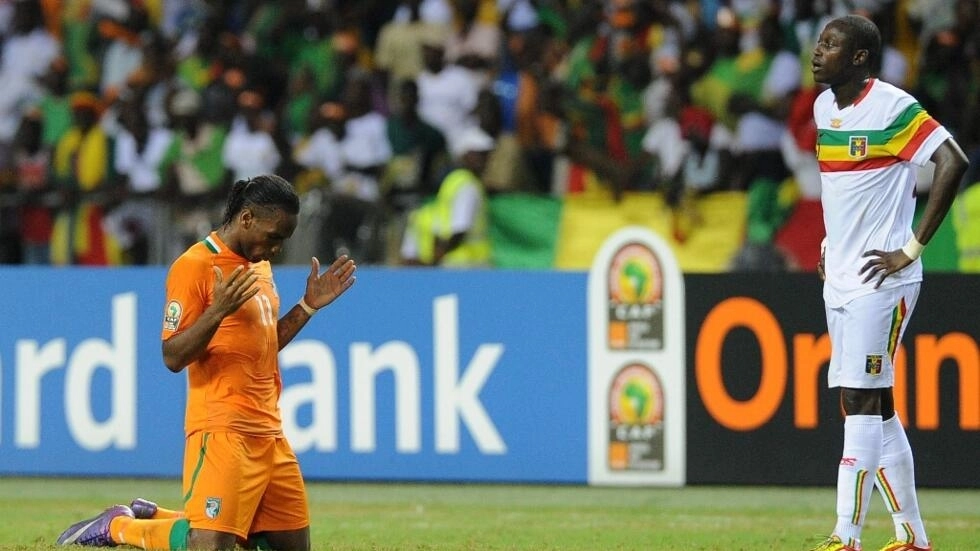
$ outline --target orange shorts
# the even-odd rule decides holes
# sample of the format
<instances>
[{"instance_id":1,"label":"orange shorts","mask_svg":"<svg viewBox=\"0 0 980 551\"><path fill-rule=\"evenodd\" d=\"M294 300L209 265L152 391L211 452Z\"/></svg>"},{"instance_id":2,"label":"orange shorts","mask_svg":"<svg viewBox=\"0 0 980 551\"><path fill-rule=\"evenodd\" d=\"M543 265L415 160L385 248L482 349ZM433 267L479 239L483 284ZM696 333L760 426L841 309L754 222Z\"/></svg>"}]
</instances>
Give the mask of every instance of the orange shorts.
<instances>
[{"instance_id":1,"label":"orange shorts","mask_svg":"<svg viewBox=\"0 0 980 551\"><path fill-rule=\"evenodd\" d=\"M186 437L183 476L184 511L191 528L211 530L235 534L241 539L258 532L299 530L310 525L305 484L295 455L285 437L258 437L226 432L211 433L197 432Z\"/></svg>"}]
</instances>

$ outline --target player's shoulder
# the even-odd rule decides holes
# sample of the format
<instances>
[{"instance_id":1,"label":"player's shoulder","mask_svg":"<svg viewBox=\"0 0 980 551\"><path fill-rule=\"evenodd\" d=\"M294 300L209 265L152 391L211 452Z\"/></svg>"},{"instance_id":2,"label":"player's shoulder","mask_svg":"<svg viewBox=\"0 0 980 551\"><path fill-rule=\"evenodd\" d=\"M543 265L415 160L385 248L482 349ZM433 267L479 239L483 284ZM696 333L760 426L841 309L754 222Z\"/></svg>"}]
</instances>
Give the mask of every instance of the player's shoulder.
<instances>
[{"instance_id":1,"label":"player's shoulder","mask_svg":"<svg viewBox=\"0 0 980 551\"><path fill-rule=\"evenodd\" d=\"M879 96L890 97L911 97L911 95L903 89L889 82L879 79L875 79L872 88L872 93L873 93Z\"/></svg>"},{"instance_id":2,"label":"player's shoulder","mask_svg":"<svg viewBox=\"0 0 980 551\"><path fill-rule=\"evenodd\" d=\"M918 104L917 100L907 91L899 87L877 78L871 91L874 103L884 108L889 108L897 110L903 110L914 104Z\"/></svg>"},{"instance_id":3,"label":"player's shoulder","mask_svg":"<svg viewBox=\"0 0 980 551\"><path fill-rule=\"evenodd\" d=\"M180 256L178 256L170 266L170 271L171 275L178 274L193 274L205 270L210 270L213 263L213 259L214 253L209 250L202 240L188 247Z\"/></svg>"},{"instance_id":4,"label":"player's shoulder","mask_svg":"<svg viewBox=\"0 0 980 551\"><path fill-rule=\"evenodd\" d=\"M267 259L262 261L256 262L250 264L250 268L260 277L266 277L271 278L273 274L272 265Z\"/></svg>"},{"instance_id":5,"label":"player's shoulder","mask_svg":"<svg viewBox=\"0 0 980 551\"><path fill-rule=\"evenodd\" d=\"M817 95L814 101L814 109L824 109L829 108L834 103L835 99L833 91L830 87L827 87Z\"/></svg>"}]
</instances>

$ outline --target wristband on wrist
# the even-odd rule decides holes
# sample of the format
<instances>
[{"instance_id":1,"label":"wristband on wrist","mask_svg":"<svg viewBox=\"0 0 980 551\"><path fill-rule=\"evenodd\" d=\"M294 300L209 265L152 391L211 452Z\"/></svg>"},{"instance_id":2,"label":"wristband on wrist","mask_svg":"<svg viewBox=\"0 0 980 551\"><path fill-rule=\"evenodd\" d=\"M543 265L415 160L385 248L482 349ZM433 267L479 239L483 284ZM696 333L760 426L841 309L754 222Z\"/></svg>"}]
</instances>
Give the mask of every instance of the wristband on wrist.
<instances>
[{"instance_id":1,"label":"wristband on wrist","mask_svg":"<svg viewBox=\"0 0 980 551\"><path fill-rule=\"evenodd\" d=\"M902 248L903 253L912 260L919 258L925 246L919 242L914 235L909 240Z\"/></svg>"},{"instance_id":2,"label":"wristband on wrist","mask_svg":"<svg viewBox=\"0 0 980 551\"><path fill-rule=\"evenodd\" d=\"M304 311L308 316L312 316L319 310L316 308L314 308L308 305L305 300L305 297L301 297L301 298L298 304Z\"/></svg>"}]
</instances>

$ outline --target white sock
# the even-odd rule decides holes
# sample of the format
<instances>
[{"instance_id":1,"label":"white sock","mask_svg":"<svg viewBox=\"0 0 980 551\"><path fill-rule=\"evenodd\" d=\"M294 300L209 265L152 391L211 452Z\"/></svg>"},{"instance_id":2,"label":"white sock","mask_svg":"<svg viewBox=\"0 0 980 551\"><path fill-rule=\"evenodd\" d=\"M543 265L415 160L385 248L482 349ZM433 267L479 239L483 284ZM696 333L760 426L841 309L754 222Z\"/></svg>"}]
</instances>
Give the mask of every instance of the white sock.
<instances>
[{"instance_id":1,"label":"white sock","mask_svg":"<svg viewBox=\"0 0 980 551\"><path fill-rule=\"evenodd\" d=\"M875 481L887 508L891 513L895 526L896 540L924 547L929 543L919 509L915 485L913 454L905 431L896 412L892 418L882 422L883 436L882 451Z\"/></svg>"},{"instance_id":2,"label":"white sock","mask_svg":"<svg viewBox=\"0 0 980 551\"><path fill-rule=\"evenodd\" d=\"M874 474L878 468L882 447L882 420L880 415L849 415L845 418L844 429L844 443L842 457L838 471L837 494L837 522L834 532L845 544L855 548L860 548L860 537L874 485Z\"/></svg>"}]
</instances>

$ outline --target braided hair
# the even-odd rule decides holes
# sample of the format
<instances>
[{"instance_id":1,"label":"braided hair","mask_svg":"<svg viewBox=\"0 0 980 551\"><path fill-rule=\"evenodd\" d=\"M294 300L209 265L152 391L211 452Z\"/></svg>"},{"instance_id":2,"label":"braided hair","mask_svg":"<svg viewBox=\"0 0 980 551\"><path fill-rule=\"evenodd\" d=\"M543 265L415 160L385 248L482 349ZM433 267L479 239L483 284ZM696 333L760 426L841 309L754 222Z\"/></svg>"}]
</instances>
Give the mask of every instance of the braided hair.
<instances>
[{"instance_id":1,"label":"braided hair","mask_svg":"<svg viewBox=\"0 0 980 551\"><path fill-rule=\"evenodd\" d=\"M287 180L277 175L269 174L236 181L233 185L227 200L222 225L229 225L240 212L246 208L272 209L279 208L288 214L297 215L299 211L299 199L292 185Z\"/></svg>"}]
</instances>

